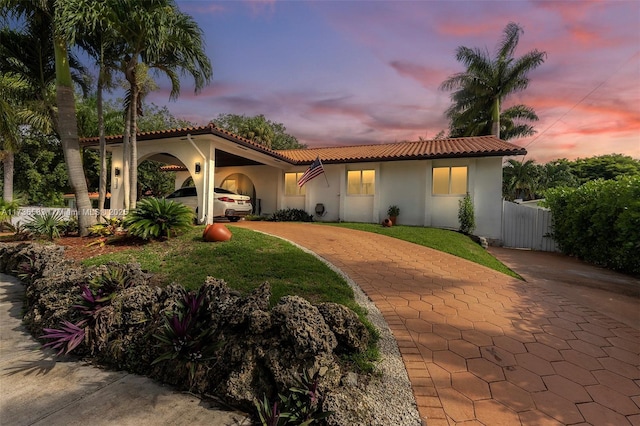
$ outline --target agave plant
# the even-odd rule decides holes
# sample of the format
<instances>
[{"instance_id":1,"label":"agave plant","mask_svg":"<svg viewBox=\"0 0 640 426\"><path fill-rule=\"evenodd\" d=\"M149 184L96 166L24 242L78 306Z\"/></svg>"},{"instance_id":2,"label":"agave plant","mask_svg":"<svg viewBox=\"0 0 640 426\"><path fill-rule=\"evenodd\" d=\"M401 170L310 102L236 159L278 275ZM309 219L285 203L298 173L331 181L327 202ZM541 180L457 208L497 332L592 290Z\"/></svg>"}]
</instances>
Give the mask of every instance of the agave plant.
<instances>
[{"instance_id":1,"label":"agave plant","mask_svg":"<svg viewBox=\"0 0 640 426\"><path fill-rule=\"evenodd\" d=\"M28 222L23 226L32 233L39 236L44 236L51 240L60 237L60 232L64 222L64 218L60 212L50 211L43 213L37 213L32 215L29 222Z\"/></svg>"},{"instance_id":2,"label":"agave plant","mask_svg":"<svg viewBox=\"0 0 640 426\"><path fill-rule=\"evenodd\" d=\"M168 238L174 233L187 229L192 226L194 215L190 208L183 204L174 202L170 200L153 198L142 199L138 204L136 208L127 215L124 220L124 226L127 227L130 234L146 240L164 237Z\"/></svg>"},{"instance_id":3,"label":"agave plant","mask_svg":"<svg viewBox=\"0 0 640 426\"><path fill-rule=\"evenodd\" d=\"M85 333L84 326L87 322L87 320L82 320L75 324L65 320L61 324L61 329L44 328L43 330L46 334L39 337L43 339L51 339L52 341L45 344L44 347L50 347L54 349L59 349L57 355L61 355L63 352L67 354L78 346L84 341Z\"/></svg>"}]
</instances>

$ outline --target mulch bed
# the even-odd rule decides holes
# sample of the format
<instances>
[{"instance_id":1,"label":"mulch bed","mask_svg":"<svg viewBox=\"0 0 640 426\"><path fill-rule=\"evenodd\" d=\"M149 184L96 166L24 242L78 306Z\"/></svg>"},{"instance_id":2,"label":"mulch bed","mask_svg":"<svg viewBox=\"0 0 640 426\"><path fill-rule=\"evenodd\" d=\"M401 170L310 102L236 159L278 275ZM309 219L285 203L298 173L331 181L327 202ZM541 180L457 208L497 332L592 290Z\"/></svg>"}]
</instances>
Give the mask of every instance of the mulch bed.
<instances>
[{"instance_id":1,"label":"mulch bed","mask_svg":"<svg viewBox=\"0 0 640 426\"><path fill-rule=\"evenodd\" d=\"M103 245L96 242L102 238L98 237L90 237L68 236L55 239L54 244L66 247L64 253L66 258L76 261L79 261L101 255L108 254L125 250L142 246L147 243L141 240L127 237L122 237L116 240ZM0 237L0 242L12 243L29 242L27 241L16 241L12 239L12 235L5 234Z\"/></svg>"}]
</instances>

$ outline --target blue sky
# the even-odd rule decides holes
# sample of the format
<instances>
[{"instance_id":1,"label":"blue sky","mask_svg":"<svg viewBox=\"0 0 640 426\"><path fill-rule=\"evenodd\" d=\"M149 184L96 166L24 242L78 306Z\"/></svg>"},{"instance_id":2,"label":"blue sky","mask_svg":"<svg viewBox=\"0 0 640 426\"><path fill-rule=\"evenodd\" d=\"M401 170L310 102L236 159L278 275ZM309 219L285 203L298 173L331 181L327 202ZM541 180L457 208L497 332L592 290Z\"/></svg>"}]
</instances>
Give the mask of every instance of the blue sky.
<instances>
[{"instance_id":1,"label":"blue sky","mask_svg":"<svg viewBox=\"0 0 640 426\"><path fill-rule=\"evenodd\" d=\"M534 107L540 118L537 136L511 141L528 149L530 157L542 162L557 158L576 158L617 152L640 158L640 2L634 1L205 1L177 1L182 11L193 16L202 28L214 71L213 83L195 97L190 81L185 77L181 94L176 102L169 102L167 83L160 80L161 89L149 95L148 101L167 106L173 114L203 125L221 113L260 115L284 124L289 132L309 146L351 145L431 138L448 126L443 112L450 105L449 94L438 89L446 77L464 69L454 58L457 46L485 48L492 54L506 24L512 20L525 28L516 56L536 48L548 53L547 61L531 74L530 88L508 99L506 104L523 103Z\"/></svg>"}]
</instances>

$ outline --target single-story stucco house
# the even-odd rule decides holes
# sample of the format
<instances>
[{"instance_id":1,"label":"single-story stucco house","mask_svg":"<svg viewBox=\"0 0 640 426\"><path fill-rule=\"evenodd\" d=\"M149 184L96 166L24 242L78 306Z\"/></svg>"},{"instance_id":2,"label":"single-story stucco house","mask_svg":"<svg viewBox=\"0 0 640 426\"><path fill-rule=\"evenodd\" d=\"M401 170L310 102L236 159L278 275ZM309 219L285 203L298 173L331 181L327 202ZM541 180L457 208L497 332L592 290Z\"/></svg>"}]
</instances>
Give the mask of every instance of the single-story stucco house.
<instances>
[{"instance_id":1,"label":"single-story stucco house","mask_svg":"<svg viewBox=\"0 0 640 426\"><path fill-rule=\"evenodd\" d=\"M259 214L268 214L287 208L304 209L318 221L346 221L378 223L384 219L390 204L400 207L399 224L458 229L458 203L468 191L474 203L477 227L475 233L491 239L501 240L502 188L502 160L504 156L525 155L527 150L492 136L473 137L424 141L288 150L273 150L211 125L206 126L140 133L137 138L138 163L151 158L177 167L177 187L192 176L198 195L198 220L204 223L212 223L213 198L208 195L214 187L222 187L251 196ZM122 184L123 159L122 136L108 136L106 149L111 152L111 210L124 207ZM297 181L317 157L322 161L325 173L298 188ZM97 147L98 137L82 140L84 147Z\"/></svg>"}]
</instances>

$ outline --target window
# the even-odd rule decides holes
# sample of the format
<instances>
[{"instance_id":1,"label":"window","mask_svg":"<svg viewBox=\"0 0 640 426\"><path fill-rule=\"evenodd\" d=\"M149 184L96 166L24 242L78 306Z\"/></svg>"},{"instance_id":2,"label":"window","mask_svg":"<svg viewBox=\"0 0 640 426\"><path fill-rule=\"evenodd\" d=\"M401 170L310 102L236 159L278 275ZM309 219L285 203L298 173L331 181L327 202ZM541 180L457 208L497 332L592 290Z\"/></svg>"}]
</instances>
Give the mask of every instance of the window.
<instances>
[{"instance_id":1,"label":"window","mask_svg":"<svg viewBox=\"0 0 640 426\"><path fill-rule=\"evenodd\" d=\"M433 167L433 186L432 193L435 195L452 195L467 194L467 179L468 169L465 165L458 167Z\"/></svg>"},{"instance_id":2,"label":"window","mask_svg":"<svg viewBox=\"0 0 640 426\"><path fill-rule=\"evenodd\" d=\"M349 170L347 173L347 195L374 195L375 191L375 170Z\"/></svg>"},{"instance_id":3,"label":"window","mask_svg":"<svg viewBox=\"0 0 640 426\"><path fill-rule=\"evenodd\" d=\"M305 186L300 187L296 184L302 176L304 172L299 172L295 173L285 173L285 196L300 196L305 195Z\"/></svg>"}]
</instances>

